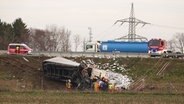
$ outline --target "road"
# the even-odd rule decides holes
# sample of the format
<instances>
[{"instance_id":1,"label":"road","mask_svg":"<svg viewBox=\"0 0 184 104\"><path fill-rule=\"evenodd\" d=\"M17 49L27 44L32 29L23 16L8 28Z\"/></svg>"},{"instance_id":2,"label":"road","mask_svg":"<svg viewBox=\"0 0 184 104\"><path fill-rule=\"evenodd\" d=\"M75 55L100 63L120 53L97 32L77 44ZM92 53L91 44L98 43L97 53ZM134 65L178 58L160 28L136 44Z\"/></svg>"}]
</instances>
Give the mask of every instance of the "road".
<instances>
[{"instance_id":1,"label":"road","mask_svg":"<svg viewBox=\"0 0 184 104\"><path fill-rule=\"evenodd\" d=\"M32 52L31 56L40 56L44 55L45 56L55 56L70 57L96 57L103 58L118 57L140 57L147 58L151 56L148 54L146 53L114 53L98 52L50 52L46 51L44 52ZM170 57L175 57L177 56L184 57L184 54L175 54L171 53L173 54L163 54L162 56ZM7 51L5 50L0 50L0 55L5 54L7 54ZM151 54L151 55L156 56L160 56L162 55L155 54Z\"/></svg>"},{"instance_id":2,"label":"road","mask_svg":"<svg viewBox=\"0 0 184 104\"><path fill-rule=\"evenodd\" d=\"M33 52L33 55L37 55L35 56L39 55L54 56L70 57L85 57L83 56L88 57L97 57L101 58L116 57L149 57L147 53L107 53L91 52Z\"/></svg>"}]
</instances>

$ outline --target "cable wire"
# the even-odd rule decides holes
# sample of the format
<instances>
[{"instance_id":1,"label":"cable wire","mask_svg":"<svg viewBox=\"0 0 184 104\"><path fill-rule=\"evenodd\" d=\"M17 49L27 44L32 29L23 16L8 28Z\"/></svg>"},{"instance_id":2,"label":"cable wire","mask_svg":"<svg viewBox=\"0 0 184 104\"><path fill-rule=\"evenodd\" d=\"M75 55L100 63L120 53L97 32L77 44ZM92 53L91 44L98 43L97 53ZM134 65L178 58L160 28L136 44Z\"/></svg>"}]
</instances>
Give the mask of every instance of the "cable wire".
<instances>
[{"instance_id":1,"label":"cable wire","mask_svg":"<svg viewBox=\"0 0 184 104\"><path fill-rule=\"evenodd\" d=\"M169 26L165 25L152 24L149 25L151 25L159 27L168 28L176 29L183 30L184 30L184 28L182 27Z\"/></svg>"}]
</instances>

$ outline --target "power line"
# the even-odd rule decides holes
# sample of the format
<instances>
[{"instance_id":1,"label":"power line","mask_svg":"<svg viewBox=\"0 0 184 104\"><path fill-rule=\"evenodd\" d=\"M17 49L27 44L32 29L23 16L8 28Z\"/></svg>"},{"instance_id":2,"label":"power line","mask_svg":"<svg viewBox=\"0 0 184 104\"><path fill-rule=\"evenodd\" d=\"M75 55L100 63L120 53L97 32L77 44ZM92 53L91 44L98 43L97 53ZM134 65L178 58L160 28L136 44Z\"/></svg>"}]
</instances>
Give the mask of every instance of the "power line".
<instances>
[{"instance_id":1,"label":"power line","mask_svg":"<svg viewBox=\"0 0 184 104\"><path fill-rule=\"evenodd\" d=\"M106 34L109 30L111 30L114 25L111 25L111 26L98 33L96 34L98 34L100 38L104 38Z\"/></svg>"},{"instance_id":2,"label":"power line","mask_svg":"<svg viewBox=\"0 0 184 104\"><path fill-rule=\"evenodd\" d=\"M169 26L165 25L152 24L151 25L159 27L168 28L175 29L184 30L184 28L182 27Z\"/></svg>"}]
</instances>

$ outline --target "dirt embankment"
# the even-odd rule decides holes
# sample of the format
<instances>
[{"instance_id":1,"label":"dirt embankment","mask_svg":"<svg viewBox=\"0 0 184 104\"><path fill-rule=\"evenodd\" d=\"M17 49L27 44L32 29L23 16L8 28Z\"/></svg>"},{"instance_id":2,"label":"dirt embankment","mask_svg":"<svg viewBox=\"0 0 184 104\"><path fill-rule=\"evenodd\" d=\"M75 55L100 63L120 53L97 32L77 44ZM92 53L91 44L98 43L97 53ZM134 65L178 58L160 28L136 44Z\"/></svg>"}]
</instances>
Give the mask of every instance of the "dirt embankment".
<instances>
[{"instance_id":1,"label":"dirt embankment","mask_svg":"<svg viewBox=\"0 0 184 104\"><path fill-rule=\"evenodd\" d=\"M42 57L24 56L0 56L0 90L11 90L16 91L27 90L31 90L50 89L59 89L63 88L63 84L47 79L44 78L42 74L42 61L49 58L50 57Z\"/></svg>"},{"instance_id":2,"label":"dirt embankment","mask_svg":"<svg viewBox=\"0 0 184 104\"><path fill-rule=\"evenodd\" d=\"M118 58L114 59L114 58L110 59L92 58L83 58L79 57L81 58L69 58L78 62L79 62L84 59L90 59L100 66L104 66L108 64L116 71L119 72L114 66L121 66L128 70L119 73L130 75L129 76L133 77L134 83L132 87L132 90L148 91L156 91L158 92L163 91L170 92L168 91L175 92L184 91L184 72L183 68L184 68L183 60L175 59L160 59L154 58L156 59L144 58ZM15 56L1 55L0 58L0 91L3 90L17 91L32 90L38 90L42 89L47 90L60 90L64 89L65 84L60 82L44 78L43 76L42 69L42 61L51 57L49 57L39 56L41 57L35 56ZM123 69L119 67L118 67L118 69Z\"/></svg>"}]
</instances>

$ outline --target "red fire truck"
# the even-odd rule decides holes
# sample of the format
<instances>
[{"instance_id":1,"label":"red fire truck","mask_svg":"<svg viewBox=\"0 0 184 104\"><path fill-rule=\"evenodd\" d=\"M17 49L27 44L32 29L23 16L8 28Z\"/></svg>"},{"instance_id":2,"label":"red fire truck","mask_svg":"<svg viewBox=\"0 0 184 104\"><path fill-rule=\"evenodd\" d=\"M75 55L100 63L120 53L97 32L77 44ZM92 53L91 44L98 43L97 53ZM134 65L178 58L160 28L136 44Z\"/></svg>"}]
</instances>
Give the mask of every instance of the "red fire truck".
<instances>
[{"instance_id":1,"label":"red fire truck","mask_svg":"<svg viewBox=\"0 0 184 104\"><path fill-rule=\"evenodd\" d=\"M148 53L154 55L160 55L166 52L167 50L167 45L165 40L159 39L151 39L148 43L149 50Z\"/></svg>"}]
</instances>

